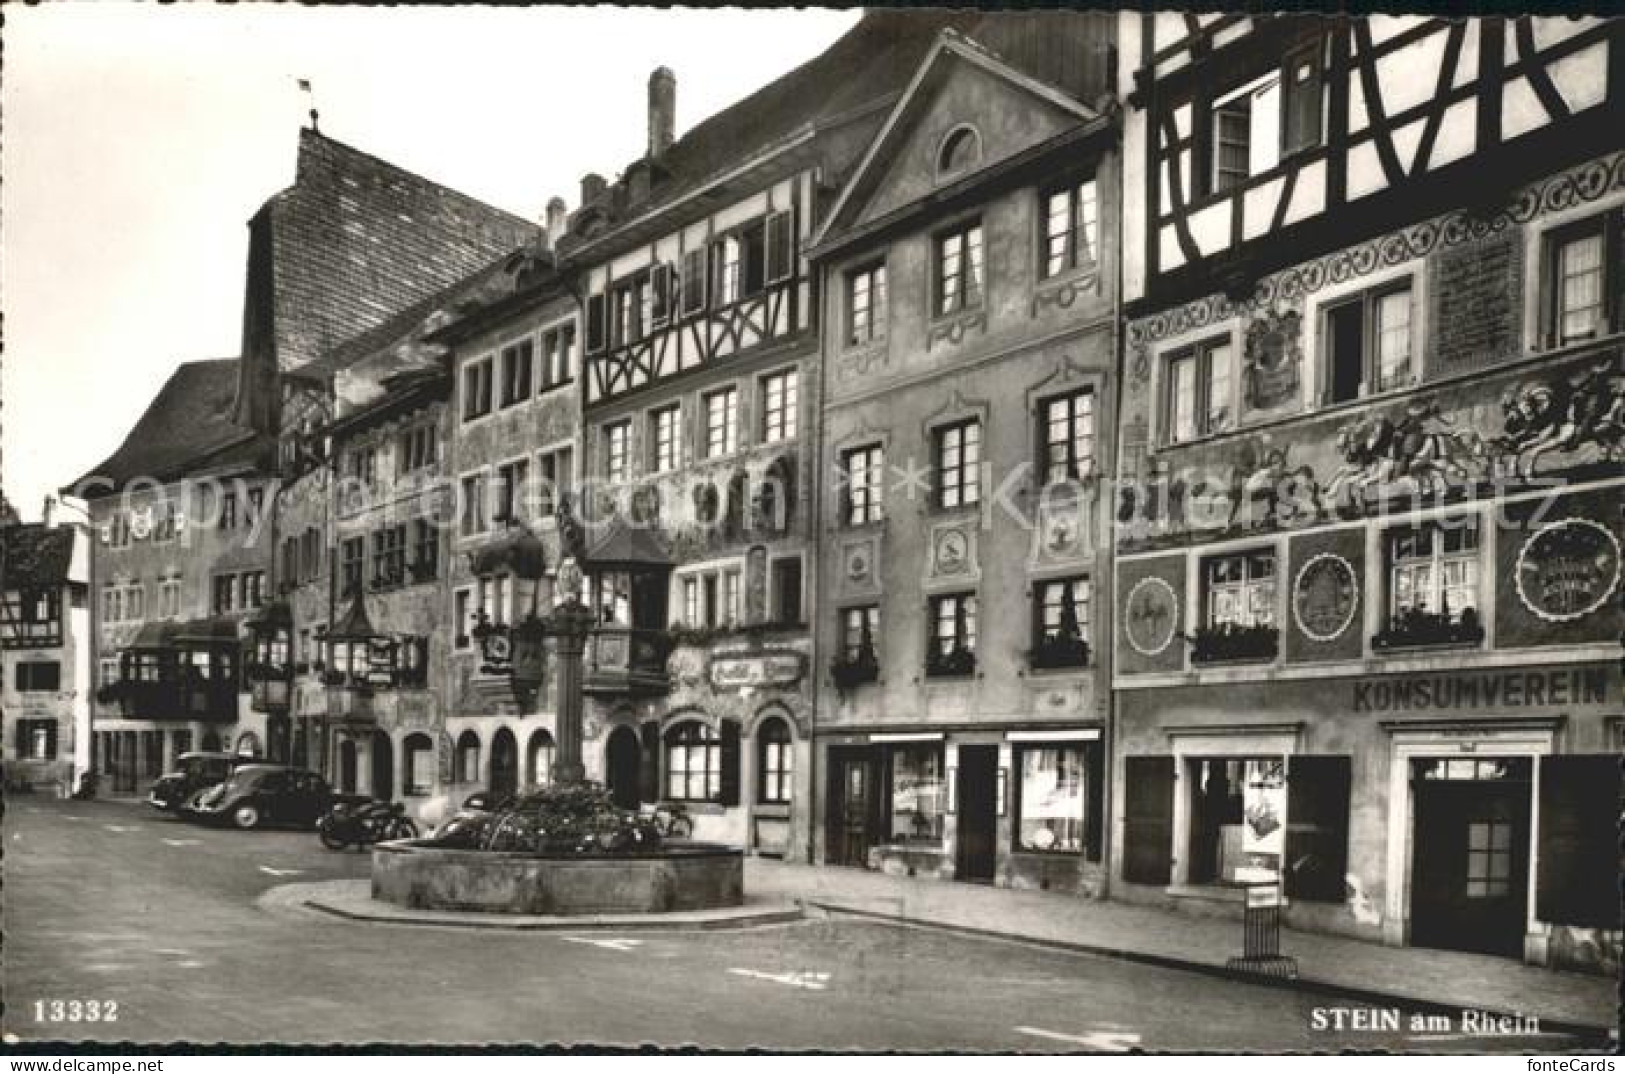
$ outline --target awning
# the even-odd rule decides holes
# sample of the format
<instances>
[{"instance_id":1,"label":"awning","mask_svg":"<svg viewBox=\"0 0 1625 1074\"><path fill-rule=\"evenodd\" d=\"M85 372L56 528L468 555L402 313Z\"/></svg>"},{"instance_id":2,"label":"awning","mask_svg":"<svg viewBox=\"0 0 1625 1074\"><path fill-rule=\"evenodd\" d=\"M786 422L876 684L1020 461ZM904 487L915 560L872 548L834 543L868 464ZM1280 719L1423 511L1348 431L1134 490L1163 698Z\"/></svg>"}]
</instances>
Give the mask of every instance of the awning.
<instances>
[{"instance_id":1,"label":"awning","mask_svg":"<svg viewBox=\"0 0 1625 1074\"><path fill-rule=\"evenodd\" d=\"M169 621L151 621L143 624L133 639L124 649L134 651L139 650L148 651L170 649L175 647L174 633L180 624Z\"/></svg>"},{"instance_id":2,"label":"awning","mask_svg":"<svg viewBox=\"0 0 1625 1074\"><path fill-rule=\"evenodd\" d=\"M192 620L173 625L173 643L236 644L240 638L240 618L222 615Z\"/></svg>"},{"instance_id":3,"label":"awning","mask_svg":"<svg viewBox=\"0 0 1625 1074\"><path fill-rule=\"evenodd\" d=\"M618 516L608 524L608 528L588 545L586 569L594 571L619 568L658 568L670 570L674 564L669 552L653 528L629 525L625 519Z\"/></svg>"},{"instance_id":4,"label":"awning","mask_svg":"<svg viewBox=\"0 0 1625 1074\"><path fill-rule=\"evenodd\" d=\"M540 539L525 529L469 554L471 569L478 576L505 570L525 579L541 579L545 572L545 547Z\"/></svg>"}]
</instances>

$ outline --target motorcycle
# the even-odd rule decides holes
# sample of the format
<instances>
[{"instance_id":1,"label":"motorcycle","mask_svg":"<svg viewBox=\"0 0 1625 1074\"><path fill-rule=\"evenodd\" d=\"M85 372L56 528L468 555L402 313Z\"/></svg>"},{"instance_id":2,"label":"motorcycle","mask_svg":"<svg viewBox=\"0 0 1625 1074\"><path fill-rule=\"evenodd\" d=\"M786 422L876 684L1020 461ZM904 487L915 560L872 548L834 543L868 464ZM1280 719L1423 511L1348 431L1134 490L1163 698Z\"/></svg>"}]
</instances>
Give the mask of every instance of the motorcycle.
<instances>
[{"instance_id":1,"label":"motorcycle","mask_svg":"<svg viewBox=\"0 0 1625 1074\"><path fill-rule=\"evenodd\" d=\"M342 850L353 844L360 849L379 842L418 837L418 829L412 820L405 816L404 804L379 800L356 804L336 803L317 823L317 834L323 845L330 850Z\"/></svg>"}]
</instances>

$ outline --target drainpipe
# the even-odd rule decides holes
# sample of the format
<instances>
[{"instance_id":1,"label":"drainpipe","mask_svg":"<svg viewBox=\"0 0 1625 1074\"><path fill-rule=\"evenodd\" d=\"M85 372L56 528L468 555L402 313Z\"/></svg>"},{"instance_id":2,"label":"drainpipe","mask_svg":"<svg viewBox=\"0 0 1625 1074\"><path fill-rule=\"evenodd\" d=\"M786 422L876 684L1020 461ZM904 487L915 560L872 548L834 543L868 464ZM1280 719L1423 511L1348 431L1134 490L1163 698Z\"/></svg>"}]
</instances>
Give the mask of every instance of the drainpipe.
<instances>
[{"instance_id":1,"label":"drainpipe","mask_svg":"<svg viewBox=\"0 0 1625 1074\"><path fill-rule=\"evenodd\" d=\"M1116 233L1112 307L1112 326L1114 359L1109 390L1111 400L1110 481L1105 506L1108 568L1105 591L1108 595L1104 643L1098 647L1102 657L1100 667L1105 692L1106 716L1102 739L1102 769L1103 775L1101 832L1102 898L1109 897L1112 889L1112 867L1116 813L1112 806L1115 791L1116 693L1113 687L1115 647L1111 640L1115 637L1116 514L1115 497L1119 475L1120 430L1126 333L1123 321L1123 190L1125 179L1125 153L1122 129L1120 124L1112 167L1114 199L1113 227Z\"/></svg>"}]
</instances>

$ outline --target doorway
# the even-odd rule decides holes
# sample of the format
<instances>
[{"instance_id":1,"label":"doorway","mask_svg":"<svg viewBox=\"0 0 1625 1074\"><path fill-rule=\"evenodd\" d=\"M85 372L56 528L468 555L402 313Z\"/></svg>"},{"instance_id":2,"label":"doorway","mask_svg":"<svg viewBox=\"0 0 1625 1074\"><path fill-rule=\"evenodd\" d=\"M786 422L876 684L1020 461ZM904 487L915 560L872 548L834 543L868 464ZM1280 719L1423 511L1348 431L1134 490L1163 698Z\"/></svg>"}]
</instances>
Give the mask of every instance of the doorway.
<instances>
[{"instance_id":1,"label":"doorway","mask_svg":"<svg viewBox=\"0 0 1625 1074\"><path fill-rule=\"evenodd\" d=\"M958 769L956 783L958 810L956 861L956 879L969 882L992 883L996 870L996 850L998 771L998 747L994 745L960 745L958 752Z\"/></svg>"},{"instance_id":2,"label":"doorway","mask_svg":"<svg viewBox=\"0 0 1625 1074\"><path fill-rule=\"evenodd\" d=\"M515 737L507 728L500 728L492 740L490 787L493 797L499 800L518 792L518 752Z\"/></svg>"},{"instance_id":3,"label":"doorway","mask_svg":"<svg viewBox=\"0 0 1625 1074\"><path fill-rule=\"evenodd\" d=\"M1413 759L1411 772L1415 821L1412 835L1411 942L1416 945L1521 958L1527 915L1532 763L1529 757L1452 757Z\"/></svg>"},{"instance_id":4,"label":"doorway","mask_svg":"<svg viewBox=\"0 0 1625 1074\"><path fill-rule=\"evenodd\" d=\"M620 809L635 810L639 807L640 789L640 756L641 750L638 734L625 725L616 727L611 733L606 746L606 763L607 781L613 801Z\"/></svg>"},{"instance_id":5,"label":"doorway","mask_svg":"<svg viewBox=\"0 0 1625 1074\"><path fill-rule=\"evenodd\" d=\"M829 864L866 868L868 863L868 851L877 838L880 821L879 769L878 756L874 751L862 748L831 747L828 796L829 810L826 826L826 859Z\"/></svg>"},{"instance_id":6,"label":"doorway","mask_svg":"<svg viewBox=\"0 0 1625 1074\"><path fill-rule=\"evenodd\" d=\"M371 741L371 792L375 798L392 799L394 791L392 742L388 734L375 728Z\"/></svg>"},{"instance_id":7,"label":"doorway","mask_svg":"<svg viewBox=\"0 0 1625 1074\"><path fill-rule=\"evenodd\" d=\"M341 743L339 749L339 785L342 792L353 795L356 791L357 775L357 747L355 741L347 737Z\"/></svg>"}]
</instances>

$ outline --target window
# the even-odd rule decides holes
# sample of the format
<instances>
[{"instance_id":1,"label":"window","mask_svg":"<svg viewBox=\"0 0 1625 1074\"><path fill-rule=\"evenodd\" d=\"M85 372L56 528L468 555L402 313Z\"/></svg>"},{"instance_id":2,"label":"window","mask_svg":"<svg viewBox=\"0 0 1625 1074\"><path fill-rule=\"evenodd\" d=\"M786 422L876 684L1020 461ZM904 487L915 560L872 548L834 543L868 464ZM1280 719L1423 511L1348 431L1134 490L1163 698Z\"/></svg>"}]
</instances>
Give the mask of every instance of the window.
<instances>
[{"instance_id":1,"label":"window","mask_svg":"<svg viewBox=\"0 0 1625 1074\"><path fill-rule=\"evenodd\" d=\"M878 605L846 608L841 612L841 642L843 655L850 664L873 659L877 656L877 646L880 635L880 609Z\"/></svg>"},{"instance_id":2,"label":"window","mask_svg":"<svg viewBox=\"0 0 1625 1074\"><path fill-rule=\"evenodd\" d=\"M433 788L436 765L433 744L428 736L419 733L407 736L403 746L405 765L403 785L403 793L408 796L424 796L430 794Z\"/></svg>"},{"instance_id":3,"label":"window","mask_svg":"<svg viewBox=\"0 0 1625 1074\"><path fill-rule=\"evenodd\" d=\"M761 383L762 409L762 431L761 438L763 443L774 443L792 439L797 435L798 419L798 373L793 369L763 377Z\"/></svg>"},{"instance_id":4,"label":"window","mask_svg":"<svg viewBox=\"0 0 1625 1074\"><path fill-rule=\"evenodd\" d=\"M235 577L228 574L215 576L213 580L213 599L212 603L213 613L218 615L230 612L234 609L235 591Z\"/></svg>"},{"instance_id":5,"label":"window","mask_svg":"<svg viewBox=\"0 0 1625 1074\"><path fill-rule=\"evenodd\" d=\"M651 412L650 418L650 447L651 451L650 468L653 473L663 473L677 469L680 464L680 435L681 409L678 403Z\"/></svg>"},{"instance_id":6,"label":"window","mask_svg":"<svg viewBox=\"0 0 1625 1074\"><path fill-rule=\"evenodd\" d=\"M555 513L560 497L568 496L572 486L573 468L573 448L565 447L540 454L539 460L541 483L538 509L543 516L550 516Z\"/></svg>"},{"instance_id":7,"label":"window","mask_svg":"<svg viewBox=\"0 0 1625 1074\"><path fill-rule=\"evenodd\" d=\"M1610 317L1610 307L1618 304L1612 293L1618 290L1621 259L1621 229L1617 213L1599 215L1554 231L1546 239L1546 320L1548 344L1559 346L1604 335L1611 331L1610 321L1619 318L1616 309Z\"/></svg>"},{"instance_id":8,"label":"window","mask_svg":"<svg viewBox=\"0 0 1625 1074\"><path fill-rule=\"evenodd\" d=\"M889 825L892 839L897 842L939 843L943 837L943 822L947 795L941 744L911 744L904 746L894 746L890 751L890 785Z\"/></svg>"},{"instance_id":9,"label":"window","mask_svg":"<svg viewBox=\"0 0 1625 1074\"><path fill-rule=\"evenodd\" d=\"M457 741L455 782L467 784L481 782L481 750L479 738L472 730L462 732Z\"/></svg>"},{"instance_id":10,"label":"window","mask_svg":"<svg viewBox=\"0 0 1625 1074\"><path fill-rule=\"evenodd\" d=\"M721 741L711 727L701 721L691 720L677 724L666 732L666 798L682 801L713 801L721 798Z\"/></svg>"},{"instance_id":11,"label":"window","mask_svg":"<svg viewBox=\"0 0 1625 1074\"><path fill-rule=\"evenodd\" d=\"M978 504L981 480L980 441L980 423L975 418L939 429L935 432L937 491L937 505L945 509Z\"/></svg>"},{"instance_id":12,"label":"window","mask_svg":"<svg viewBox=\"0 0 1625 1074\"><path fill-rule=\"evenodd\" d=\"M420 582L432 579L436 576L438 567L438 551L439 545L437 527L432 521L420 519L413 522L414 533L413 566L414 579Z\"/></svg>"},{"instance_id":13,"label":"window","mask_svg":"<svg viewBox=\"0 0 1625 1074\"><path fill-rule=\"evenodd\" d=\"M1389 534L1390 572L1390 612L1397 618L1417 611L1453 622L1461 622L1465 613L1476 618L1479 573L1478 530L1469 519L1453 519L1448 525L1436 523L1418 527L1406 527Z\"/></svg>"},{"instance_id":14,"label":"window","mask_svg":"<svg viewBox=\"0 0 1625 1074\"><path fill-rule=\"evenodd\" d=\"M718 578L715 574L708 574L701 579L701 586L703 597L703 624L708 628L716 628L719 624Z\"/></svg>"},{"instance_id":15,"label":"window","mask_svg":"<svg viewBox=\"0 0 1625 1074\"><path fill-rule=\"evenodd\" d=\"M263 571L250 571L239 575L241 595L240 607L246 609L253 609L261 607L263 603L265 575Z\"/></svg>"},{"instance_id":16,"label":"window","mask_svg":"<svg viewBox=\"0 0 1625 1074\"><path fill-rule=\"evenodd\" d=\"M221 498L221 506L219 520L219 529L234 529L237 524L237 500L235 492L224 492Z\"/></svg>"},{"instance_id":17,"label":"window","mask_svg":"<svg viewBox=\"0 0 1625 1074\"><path fill-rule=\"evenodd\" d=\"M1189 845L1187 859L1188 882L1198 884L1242 882L1244 875L1237 872L1247 867L1247 856L1243 851L1243 826L1248 820L1246 807L1251 806L1258 819L1251 820L1256 830L1259 820L1273 820L1276 828L1287 821L1279 807L1284 804L1285 771L1282 757L1191 758L1186 764L1190 790Z\"/></svg>"},{"instance_id":18,"label":"window","mask_svg":"<svg viewBox=\"0 0 1625 1074\"><path fill-rule=\"evenodd\" d=\"M1085 389L1045 400L1040 405L1042 426L1039 464L1045 484L1085 479L1093 474L1095 462L1095 397L1092 389Z\"/></svg>"},{"instance_id":19,"label":"window","mask_svg":"<svg viewBox=\"0 0 1625 1074\"><path fill-rule=\"evenodd\" d=\"M1094 266L1098 259L1098 210L1096 181L1092 178L1049 193L1045 200L1045 222L1044 259L1041 276L1047 279L1071 270Z\"/></svg>"},{"instance_id":20,"label":"window","mask_svg":"<svg viewBox=\"0 0 1625 1074\"><path fill-rule=\"evenodd\" d=\"M650 300L649 277L648 272L642 272L631 278L617 283L610 292L611 312L611 325L614 337L610 343L614 346L625 346L642 340L647 332Z\"/></svg>"},{"instance_id":21,"label":"window","mask_svg":"<svg viewBox=\"0 0 1625 1074\"><path fill-rule=\"evenodd\" d=\"M723 624L731 627L739 625L742 621L742 573L737 570L730 570L723 573L721 577L722 595L722 609L721 620Z\"/></svg>"},{"instance_id":22,"label":"window","mask_svg":"<svg viewBox=\"0 0 1625 1074\"><path fill-rule=\"evenodd\" d=\"M791 211L785 210L770 214L766 221L766 283L776 283L792 277L795 270L795 250L794 217Z\"/></svg>"},{"instance_id":23,"label":"window","mask_svg":"<svg viewBox=\"0 0 1625 1074\"><path fill-rule=\"evenodd\" d=\"M1091 588L1088 577L1074 577L1036 583L1034 590L1034 646L1038 651L1053 645L1059 663L1082 665L1088 652L1076 643L1087 643L1089 636ZM1062 650L1069 642L1072 648L1070 652Z\"/></svg>"},{"instance_id":24,"label":"window","mask_svg":"<svg viewBox=\"0 0 1625 1074\"><path fill-rule=\"evenodd\" d=\"M738 450L737 410L738 402L738 390L730 387L704 395L704 409L706 421L705 454L708 459L732 454Z\"/></svg>"},{"instance_id":25,"label":"window","mask_svg":"<svg viewBox=\"0 0 1625 1074\"><path fill-rule=\"evenodd\" d=\"M699 578L689 577L682 580L682 597L683 617L682 622L689 627L697 627L701 621L701 612Z\"/></svg>"},{"instance_id":26,"label":"window","mask_svg":"<svg viewBox=\"0 0 1625 1074\"><path fill-rule=\"evenodd\" d=\"M762 722L757 732L759 784L758 801L765 804L786 804L790 802L793 791L794 758L792 737L787 722L782 719L772 718Z\"/></svg>"},{"instance_id":27,"label":"window","mask_svg":"<svg viewBox=\"0 0 1625 1074\"><path fill-rule=\"evenodd\" d=\"M437 430L433 425L417 427L404 433L400 437L397 473L403 475L433 466L437 459Z\"/></svg>"},{"instance_id":28,"label":"window","mask_svg":"<svg viewBox=\"0 0 1625 1074\"><path fill-rule=\"evenodd\" d=\"M1411 381L1412 296L1409 278L1395 284L1389 284L1328 305L1323 314L1326 363L1326 402L1334 404L1399 387Z\"/></svg>"},{"instance_id":29,"label":"window","mask_svg":"<svg viewBox=\"0 0 1625 1074\"><path fill-rule=\"evenodd\" d=\"M343 595L348 596L362 589L365 549L364 539L360 537L346 538L341 544Z\"/></svg>"},{"instance_id":30,"label":"window","mask_svg":"<svg viewBox=\"0 0 1625 1074\"><path fill-rule=\"evenodd\" d=\"M590 355L604 350L606 343L606 296L602 294L595 294L588 297L586 312L586 350Z\"/></svg>"},{"instance_id":31,"label":"window","mask_svg":"<svg viewBox=\"0 0 1625 1074\"><path fill-rule=\"evenodd\" d=\"M125 617L132 620L142 620L145 614L144 602L145 590L143 585L139 583L133 583L125 589L124 607Z\"/></svg>"},{"instance_id":32,"label":"window","mask_svg":"<svg viewBox=\"0 0 1625 1074\"><path fill-rule=\"evenodd\" d=\"M383 588L402 584L405 580L406 528L403 524L377 531L373 536L374 553L373 558L373 588Z\"/></svg>"},{"instance_id":33,"label":"window","mask_svg":"<svg viewBox=\"0 0 1625 1074\"><path fill-rule=\"evenodd\" d=\"M496 510L494 521L510 526L519 524L524 514L524 500L529 484L528 459L519 459L497 467Z\"/></svg>"},{"instance_id":34,"label":"window","mask_svg":"<svg viewBox=\"0 0 1625 1074\"><path fill-rule=\"evenodd\" d=\"M938 175L946 177L962 171L978 161L981 155L980 139L976 131L969 127L959 127L952 131L943 143L938 156Z\"/></svg>"},{"instance_id":35,"label":"window","mask_svg":"<svg viewBox=\"0 0 1625 1074\"><path fill-rule=\"evenodd\" d=\"M249 490L247 494L247 507L244 519L244 525L251 527L257 526L262 516L264 499L264 488L255 488ZM160 533L163 527L161 521L159 527Z\"/></svg>"},{"instance_id":36,"label":"window","mask_svg":"<svg viewBox=\"0 0 1625 1074\"><path fill-rule=\"evenodd\" d=\"M882 446L877 444L852 449L844 452L842 471L846 486L846 519L848 525L860 525L881 521L883 517L883 504L884 458Z\"/></svg>"},{"instance_id":37,"label":"window","mask_svg":"<svg viewBox=\"0 0 1625 1074\"><path fill-rule=\"evenodd\" d=\"M529 745L529 781L532 787L544 785L551 782L557 753L555 741L551 733L544 729L538 729L532 734Z\"/></svg>"},{"instance_id":38,"label":"window","mask_svg":"<svg viewBox=\"0 0 1625 1074\"><path fill-rule=\"evenodd\" d=\"M798 556L773 559L771 571L771 614L774 621L783 624L798 624L802 622L803 570L802 561Z\"/></svg>"},{"instance_id":39,"label":"window","mask_svg":"<svg viewBox=\"0 0 1625 1074\"><path fill-rule=\"evenodd\" d=\"M886 268L884 264L877 264L848 274L846 291L847 343L852 346L858 346L884 338L886 333L888 313Z\"/></svg>"},{"instance_id":40,"label":"window","mask_svg":"<svg viewBox=\"0 0 1625 1074\"><path fill-rule=\"evenodd\" d=\"M651 327L663 327L671 321L676 307L678 276L676 266L668 262L659 262L652 267L650 278L649 321Z\"/></svg>"},{"instance_id":41,"label":"window","mask_svg":"<svg viewBox=\"0 0 1625 1074\"><path fill-rule=\"evenodd\" d=\"M626 420L604 426L601 433L603 440L604 476L607 481L618 482L626 480L628 476L630 423Z\"/></svg>"},{"instance_id":42,"label":"window","mask_svg":"<svg viewBox=\"0 0 1625 1074\"><path fill-rule=\"evenodd\" d=\"M977 637L977 597L973 594L952 594L933 597L930 602L931 635L927 663L927 675L964 675L974 672Z\"/></svg>"},{"instance_id":43,"label":"window","mask_svg":"<svg viewBox=\"0 0 1625 1074\"><path fill-rule=\"evenodd\" d=\"M722 307L732 304L740 298L743 247L739 235L728 235L711 243L711 279L710 290L712 307Z\"/></svg>"},{"instance_id":44,"label":"window","mask_svg":"<svg viewBox=\"0 0 1625 1074\"><path fill-rule=\"evenodd\" d=\"M470 634L473 624L473 613L471 607L472 594L467 588L454 592L454 649L467 649L470 644Z\"/></svg>"},{"instance_id":45,"label":"window","mask_svg":"<svg viewBox=\"0 0 1625 1074\"><path fill-rule=\"evenodd\" d=\"M159 588L159 617L167 619L174 619L180 616L181 593L182 584L177 578L161 581Z\"/></svg>"},{"instance_id":46,"label":"window","mask_svg":"<svg viewBox=\"0 0 1625 1074\"><path fill-rule=\"evenodd\" d=\"M541 389L545 390L568 383L574 378L576 363L576 329L574 323L566 323L542 333L542 348Z\"/></svg>"},{"instance_id":47,"label":"window","mask_svg":"<svg viewBox=\"0 0 1625 1074\"><path fill-rule=\"evenodd\" d=\"M57 755L57 721L53 719L19 719L16 724L16 749L18 758L35 761L53 761Z\"/></svg>"},{"instance_id":48,"label":"window","mask_svg":"<svg viewBox=\"0 0 1625 1074\"><path fill-rule=\"evenodd\" d=\"M1086 846L1085 823L1087 770L1084 743L1022 746L1017 749L1016 842L1020 850L1061 853L1082 853Z\"/></svg>"},{"instance_id":49,"label":"window","mask_svg":"<svg viewBox=\"0 0 1625 1074\"><path fill-rule=\"evenodd\" d=\"M1321 44L1318 40L1288 54L1280 66L1244 84L1215 97L1207 117L1207 166L1204 170L1205 193L1221 193L1276 167L1285 155L1320 145L1322 140L1323 75L1321 65Z\"/></svg>"},{"instance_id":50,"label":"window","mask_svg":"<svg viewBox=\"0 0 1625 1074\"><path fill-rule=\"evenodd\" d=\"M682 315L692 316L704 310L706 306L706 249L700 248L684 252L681 263L681 281L679 289Z\"/></svg>"},{"instance_id":51,"label":"window","mask_svg":"<svg viewBox=\"0 0 1625 1074\"><path fill-rule=\"evenodd\" d=\"M104 587L102 595L102 620L107 623L123 621L123 590L117 587L110 585Z\"/></svg>"},{"instance_id":52,"label":"window","mask_svg":"<svg viewBox=\"0 0 1625 1074\"><path fill-rule=\"evenodd\" d=\"M486 516L487 479L484 472L463 477L461 481L460 535L465 536L478 535L487 529Z\"/></svg>"},{"instance_id":53,"label":"window","mask_svg":"<svg viewBox=\"0 0 1625 1074\"><path fill-rule=\"evenodd\" d=\"M463 421L468 422L489 414L492 408L492 361L489 357L472 363L465 367L463 379Z\"/></svg>"},{"instance_id":54,"label":"window","mask_svg":"<svg viewBox=\"0 0 1625 1074\"><path fill-rule=\"evenodd\" d=\"M15 687L18 692L55 692L61 690L61 664L56 661L20 661L15 666Z\"/></svg>"},{"instance_id":55,"label":"window","mask_svg":"<svg viewBox=\"0 0 1625 1074\"><path fill-rule=\"evenodd\" d=\"M1206 625L1210 627L1232 626L1237 627L1272 626L1275 621L1276 586L1275 555L1271 550L1207 558L1203 564L1203 577Z\"/></svg>"},{"instance_id":56,"label":"window","mask_svg":"<svg viewBox=\"0 0 1625 1074\"><path fill-rule=\"evenodd\" d=\"M1192 440L1224 430L1231 424L1231 373L1232 347L1228 338L1219 338L1169 355L1166 368L1164 417L1167 443L1178 443Z\"/></svg>"},{"instance_id":57,"label":"window","mask_svg":"<svg viewBox=\"0 0 1625 1074\"><path fill-rule=\"evenodd\" d=\"M500 361L502 381L502 406L507 407L526 400L531 396L534 358L534 344L532 340L525 339L505 347L500 351Z\"/></svg>"},{"instance_id":58,"label":"window","mask_svg":"<svg viewBox=\"0 0 1625 1074\"><path fill-rule=\"evenodd\" d=\"M303 578L307 581L315 580L321 573L323 550L321 533L314 527L309 527L301 537L300 562L304 572Z\"/></svg>"},{"instance_id":59,"label":"window","mask_svg":"<svg viewBox=\"0 0 1625 1074\"><path fill-rule=\"evenodd\" d=\"M935 243L935 313L940 316L978 307L981 303L983 286L983 252L981 223L975 222L937 236Z\"/></svg>"}]
</instances>

